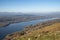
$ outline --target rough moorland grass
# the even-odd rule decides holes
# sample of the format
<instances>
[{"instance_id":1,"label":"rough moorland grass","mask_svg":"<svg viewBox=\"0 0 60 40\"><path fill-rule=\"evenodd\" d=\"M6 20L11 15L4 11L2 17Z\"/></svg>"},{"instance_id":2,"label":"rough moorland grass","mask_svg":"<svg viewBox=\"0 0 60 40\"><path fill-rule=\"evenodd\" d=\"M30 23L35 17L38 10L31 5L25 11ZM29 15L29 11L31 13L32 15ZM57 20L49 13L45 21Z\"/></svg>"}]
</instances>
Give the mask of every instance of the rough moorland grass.
<instances>
[{"instance_id":1,"label":"rough moorland grass","mask_svg":"<svg viewBox=\"0 0 60 40\"><path fill-rule=\"evenodd\" d=\"M60 40L60 23L55 23L55 24L48 26L44 28L32 31L29 33L22 36L17 36L12 38L12 40Z\"/></svg>"},{"instance_id":2,"label":"rough moorland grass","mask_svg":"<svg viewBox=\"0 0 60 40\"><path fill-rule=\"evenodd\" d=\"M60 40L60 32L53 32L55 33L50 33L44 34L40 36L36 36L35 38L35 36L31 36L21 37L15 37L11 40Z\"/></svg>"}]
</instances>

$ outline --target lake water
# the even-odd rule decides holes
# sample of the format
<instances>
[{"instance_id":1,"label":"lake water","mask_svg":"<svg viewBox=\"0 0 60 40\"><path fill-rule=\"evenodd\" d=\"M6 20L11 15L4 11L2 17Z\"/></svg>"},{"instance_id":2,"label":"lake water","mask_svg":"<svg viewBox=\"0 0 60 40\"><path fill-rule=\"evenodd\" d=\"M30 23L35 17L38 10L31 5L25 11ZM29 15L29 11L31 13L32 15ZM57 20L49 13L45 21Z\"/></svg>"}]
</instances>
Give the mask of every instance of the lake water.
<instances>
[{"instance_id":1,"label":"lake water","mask_svg":"<svg viewBox=\"0 0 60 40\"><path fill-rule=\"evenodd\" d=\"M37 24L41 22L44 22L50 20L57 19L55 18L48 18L50 19L45 19L35 20L27 22L24 22L11 24L8 26L0 28L0 40L3 40L1 39L5 37L4 36L8 35L6 34L11 34L11 33L23 30L24 28L25 27L32 24L33 25Z\"/></svg>"}]
</instances>

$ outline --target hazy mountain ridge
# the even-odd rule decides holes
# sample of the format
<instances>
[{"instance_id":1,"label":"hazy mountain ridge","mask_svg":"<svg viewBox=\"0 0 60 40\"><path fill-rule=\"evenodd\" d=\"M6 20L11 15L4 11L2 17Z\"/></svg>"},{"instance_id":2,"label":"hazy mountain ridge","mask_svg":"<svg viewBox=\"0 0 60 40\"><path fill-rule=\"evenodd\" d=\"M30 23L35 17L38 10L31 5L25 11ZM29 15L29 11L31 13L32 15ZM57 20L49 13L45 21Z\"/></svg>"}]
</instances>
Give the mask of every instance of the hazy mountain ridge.
<instances>
[{"instance_id":1,"label":"hazy mountain ridge","mask_svg":"<svg viewBox=\"0 0 60 40\"><path fill-rule=\"evenodd\" d=\"M10 16L8 15L13 16L22 16L20 15L27 16L48 16L57 17L55 16L60 17L59 14L60 16L60 12L56 12L44 13L28 13L16 12L0 12L0 16Z\"/></svg>"}]
</instances>

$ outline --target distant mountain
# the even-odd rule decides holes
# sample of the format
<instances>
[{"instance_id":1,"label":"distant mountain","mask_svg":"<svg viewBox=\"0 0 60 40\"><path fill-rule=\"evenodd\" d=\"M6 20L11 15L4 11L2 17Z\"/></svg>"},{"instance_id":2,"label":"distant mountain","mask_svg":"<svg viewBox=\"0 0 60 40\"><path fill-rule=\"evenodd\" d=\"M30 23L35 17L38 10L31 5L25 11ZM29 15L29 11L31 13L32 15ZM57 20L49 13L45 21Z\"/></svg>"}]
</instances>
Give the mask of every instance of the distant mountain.
<instances>
[{"instance_id":1,"label":"distant mountain","mask_svg":"<svg viewBox=\"0 0 60 40\"><path fill-rule=\"evenodd\" d=\"M0 16L41 16L52 17L60 17L60 12L56 12L44 13L28 13L16 12L0 12Z\"/></svg>"},{"instance_id":2,"label":"distant mountain","mask_svg":"<svg viewBox=\"0 0 60 40\"><path fill-rule=\"evenodd\" d=\"M53 12L47 15L48 16L60 18L60 12Z\"/></svg>"},{"instance_id":3,"label":"distant mountain","mask_svg":"<svg viewBox=\"0 0 60 40\"><path fill-rule=\"evenodd\" d=\"M0 12L0 16L9 16L18 15L22 15L22 13L20 12L16 13L18 12Z\"/></svg>"}]
</instances>

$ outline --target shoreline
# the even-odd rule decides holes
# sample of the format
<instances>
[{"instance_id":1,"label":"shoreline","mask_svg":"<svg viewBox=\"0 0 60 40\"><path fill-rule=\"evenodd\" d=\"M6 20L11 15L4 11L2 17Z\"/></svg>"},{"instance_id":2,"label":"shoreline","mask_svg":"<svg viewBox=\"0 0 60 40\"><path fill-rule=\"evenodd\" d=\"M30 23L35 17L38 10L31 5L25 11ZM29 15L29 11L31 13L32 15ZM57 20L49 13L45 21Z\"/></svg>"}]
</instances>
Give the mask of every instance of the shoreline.
<instances>
[{"instance_id":1,"label":"shoreline","mask_svg":"<svg viewBox=\"0 0 60 40\"><path fill-rule=\"evenodd\" d=\"M46 26L48 26L54 24L54 23L60 22L60 19L52 20L52 21L46 21L46 22L39 23L40 24L33 25L25 28L25 29L22 30L22 31L18 31L11 34L8 34L7 36L6 35L4 39L7 37L9 37L15 35L15 34L21 34L21 36L24 35L30 32L30 31L32 31L32 30L36 30L40 28L40 29ZM42 26L37 28L37 26ZM29 30L26 30L26 28ZM48 24L50 24L48 25ZM58 20L58 21L57 20ZM47 24L47 25L46 25ZM34 27L33 27L34 26Z\"/></svg>"}]
</instances>

